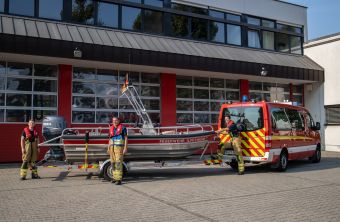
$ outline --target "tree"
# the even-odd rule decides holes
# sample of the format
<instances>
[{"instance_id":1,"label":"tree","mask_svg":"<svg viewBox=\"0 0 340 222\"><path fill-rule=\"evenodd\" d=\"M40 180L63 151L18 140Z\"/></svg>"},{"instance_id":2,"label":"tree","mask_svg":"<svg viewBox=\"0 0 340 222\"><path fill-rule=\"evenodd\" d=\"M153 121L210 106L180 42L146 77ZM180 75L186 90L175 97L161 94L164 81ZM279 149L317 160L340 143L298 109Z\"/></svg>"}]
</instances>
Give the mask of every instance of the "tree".
<instances>
[{"instance_id":1,"label":"tree","mask_svg":"<svg viewBox=\"0 0 340 222\"><path fill-rule=\"evenodd\" d=\"M94 5L94 4L92 0L73 0L72 9L72 18L76 21L82 23L88 23L92 21L88 21L92 19L93 19Z\"/></svg>"}]
</instances>

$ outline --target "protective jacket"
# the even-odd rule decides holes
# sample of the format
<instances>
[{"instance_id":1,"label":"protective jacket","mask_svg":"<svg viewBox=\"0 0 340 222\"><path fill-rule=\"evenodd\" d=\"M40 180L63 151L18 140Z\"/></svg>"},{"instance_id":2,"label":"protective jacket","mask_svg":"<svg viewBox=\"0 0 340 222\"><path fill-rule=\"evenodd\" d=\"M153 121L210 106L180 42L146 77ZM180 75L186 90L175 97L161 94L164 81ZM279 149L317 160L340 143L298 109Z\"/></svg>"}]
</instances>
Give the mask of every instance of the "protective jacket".
<instances>
[{"instance_id":1,"label":"protective jacket","mask_svg":"<svg viewBox=\"0 0 340 222\"><path fill-rule=\"evenodd\" d=\"M127 136L127 132L125 127L120 124L116 127L113 124L110 128L109 136L111 140L112 140L114 145L121 146L123 146L125 143L125 137Z\"/></svg>"},{"instance_id":2,"label":"protective jacket","mask_svg":"<svg viewBox=\"0 0 340 222\"><path fill-rule=\"evenodd\" d=\"M34 142L37 137L38 139L38 133L35 129L34 127L33 129L33 133L32 135L32 131L30 131L29 127L25 127L24 130L25 136L25 140L28 140L30 142Z\"/></svg>"}]
</instances>

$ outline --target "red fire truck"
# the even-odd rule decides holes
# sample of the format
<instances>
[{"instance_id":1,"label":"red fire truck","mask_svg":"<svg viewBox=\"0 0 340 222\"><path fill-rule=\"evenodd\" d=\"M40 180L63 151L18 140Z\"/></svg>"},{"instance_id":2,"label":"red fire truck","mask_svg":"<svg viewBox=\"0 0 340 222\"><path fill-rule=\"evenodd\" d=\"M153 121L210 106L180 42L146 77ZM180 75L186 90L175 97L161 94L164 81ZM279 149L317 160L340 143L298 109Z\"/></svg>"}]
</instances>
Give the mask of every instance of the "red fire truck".
<instances>
[{"instance_id":1,"label":"red fire truck","mask_svg":"<svg viewBox=\"0 0 340 222\"><path fill-rule=\"evenodd\" d=\"M224 118L228 114L235 123L239 121L245 125L245 130L240 133L242 141L242 154L245 162L257 163L266 162L271 164L272 168L276 168L280 171L285 171L289 160L308 158L315 163L320 162L321 158L321 144L319 131L320 127L319 121L315 123L307 109L301 107L278 103L258 102L245 102L226 104L222 105L219 116L218 129L226 128ZM237 168L237 164L233 150L227 148L225 152L226 161L233 168ZM233 139L228 135L219 135L220 139L223 144Z\"/></svg>"}]
</instances>

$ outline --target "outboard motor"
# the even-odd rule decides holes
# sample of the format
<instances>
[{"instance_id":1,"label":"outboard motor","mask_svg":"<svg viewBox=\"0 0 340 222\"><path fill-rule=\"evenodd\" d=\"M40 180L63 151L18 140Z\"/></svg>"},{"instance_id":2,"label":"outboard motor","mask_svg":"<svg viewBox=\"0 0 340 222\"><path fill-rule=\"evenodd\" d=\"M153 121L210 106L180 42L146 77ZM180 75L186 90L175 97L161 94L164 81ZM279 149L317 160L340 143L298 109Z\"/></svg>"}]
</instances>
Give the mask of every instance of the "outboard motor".
<instances>
[{"instance_id":1,"label":"outboard motor","mask_svg":"<svg viewBox=\"0 0 340 222\"><path fill-rule=\"evenodd\" d=\"M62 135L61 134L66 127L66 122L64 118L60 116L45 116L42 122L42 134L46 142L47 141ZM44 161L53 160L64 160L64 152L61 146L51 146L49 150L50 151L47 151L44 157ZM59 143L60 143L60 139L56 139L56 140L50 142L54 144Z\"/></svg>"}]
</instances>

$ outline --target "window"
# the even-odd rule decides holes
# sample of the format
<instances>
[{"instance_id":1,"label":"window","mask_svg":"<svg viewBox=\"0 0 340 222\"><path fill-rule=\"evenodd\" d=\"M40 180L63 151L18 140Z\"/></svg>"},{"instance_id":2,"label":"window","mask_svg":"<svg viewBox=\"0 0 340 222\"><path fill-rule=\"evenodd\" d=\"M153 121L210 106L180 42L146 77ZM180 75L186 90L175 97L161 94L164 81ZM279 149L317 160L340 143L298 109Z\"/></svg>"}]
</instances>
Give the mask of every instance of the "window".
<instances>
[{"instance_id":1,"label":"window","mask_svg":"<svg viewBox=\"0 0 340 222\"><path fill-rule=\"evenodd\" d=\"M314 120L313 119L311 115L309 114L311 113L306 112L305 114L306 124L309 129L310 129L315 126ZM326 125L327 123L327 116L326 118ZM327 111L326 112L327 114Z\"/></svg>"},{"instance_id":2,"label":"window","mask_svg":"<svg viewBox=\"0 0 340 222\"><path fill-rule=\"evenodd\" d=\"M32 118L38 122L42 120L45 115L57 115L57 79L58 71L57 66L41 65L36 64L16 63L8 62L7 64L4 62L0 62L0 122L26 122Z\"/></svg>"},{"instance_id":3,"label":"window","mask_svg":"<svg viewBox=\"0 0 340 222\"><path fill-rule=\"evenodd\" d=\"M5 0L0 0L0 12L4 12L4 4ZM0 114L0 119L1 117L1 112ZM0 121L1 123L1 118Z\"/></svg>"},{"instance_id":4,"label":"window","mask_svg":"<svg viewBox=\"0 0 340 222\"><path fill-rule=\"evenodd\" d=\"M264 49L271 50L275 50L275 44L274 37L275 39L274 35L275 36L274 32L264 31L262 31L263 43L262 41L263 47Z\"/></svg>"},{"instance_id":5,"label":"window","mask_svg":"<svg viewBox=\"0 0 340 222\"><path fill-rule=\"evenodd\" d=\"M129 7L122 6L122 27L123 29L139 31L141 30L141 9Z\"/></svg>"},{"instance_id":6,"label":"window","mask_svg":"<svg viewBox=\"0 0 340 222\"><path fill-rule=\"evenodd\" d=\"M211 17L223 19L225 18L225 16L223 12L213 10L209 10L209 14Z\"/></svg>"},{"instance_id":7,"label":"window","mask_svg":"<svg viewBox=\"0 0 340 222\"><path fill-rule=\"evenodd\" d=\"M9 3L9 13L14 14L22 15L27 16L34 16L35 1L33 0L10 0Z\"/></svg>"},{"instance_id":8,"label":"window","mask_svg":"<svg viewBox=\"0 0 340 222\"><path fill-rule=\"evenodd\" d=\"M208 21L203 19L196 18L192 18L191 21L191 34L192 38L202 40L207 40L208 31L207 30L208 26Z\"/></svg>"},{"instance_id":9,"label":"window","mask_svg":"<svg viewBox=\"0 0 340 222\"><path fill-rule=\"evenodd\" d=\"M260 26L261 22L261 20L257 18L247 16L247 23L253 25Z\"/></svg>"},{"instance_id":10,"label":"window","mask_svg":"<svg viewBox=\"0 0 340 222\"><path fill-rule=\"evenodd\" d=\"M228 100L239 101L239 81L235 80L230 80L215 78L194 77L182 76L177 76L176 81L177 85L176 89L177 97L177 122L182 124L187 123L217 123L217 121L221 105Z\"/></svg>"},{"instance_id":11,"label":"window","mask_svg":"<svg viewBox=\"0 0 340 222\"><path fill-rule=\"evenodd\" d=\"M326 124L340 124L340 105L336 105L332 106L325 106L326 116Z\"/></svg>"},{"instance_id":12,"label":"window","mask_svg":"<svg viewBox=\"0 0 340 222\"><path fill-rule=\"evenodd\" d=\"M144 0L144 4L147 5L149 5L157 7L163 7L163 0Z\"/></svg>"},{"instance_id":13,"label":"window","mask_svg":"<svg viewBox=\"0 0 340 222\"><path fill-rule=\"evenodd\" d=\"M81 1L76 0L72 0L72 20L79 23L86 24L90 24L90 25L94 24L94 2L91 0L79 0Z\"/></svg>"},{"instance_id":14,"label":"window","mask_svg":"<svg viewBox=\"0 0 340 222\"><path fill-rule=\"evenodd\" d=\"M180 4L172 3L171 5L171 9L172 8L176 10L183 11L189 11L190 9L190 7L189 6Z\"/></svg>"},{"instance_id":15,"label":"window","mask_svg":"<svg viewBox=\"0 0 340 222\"><path fill-rule=\"evenodd\" d=\"M193 13L205 15L208 15L208 10L204 8L194 7L192 5L191 10L192 14Z\"/></svg>"},{"instance_id":16,"label":"window","mask_svg":"<svg viewBox=\"0 0 340 222\"><path fill-rule=\"evenodd\" d=\"M62 14L63 12L63 0L39 0L39 17L44 18L59 20L61 20L63 16Z\"/></svg>"},{"instance_id":17,"label":"window","mask_svg":"<svg viewBox=\"0 0 340 222\"><path fill-rule=\"evenodd\" d=\"M144 30L145 32L154 33L162 33L163 31L163 13L161 12L149 10L145 10L144 13Z\"/></svg>"},{"instance_id":18,"label":"window","mask_svg":"<svg viewBox=\"0 0 340 222\"><path fill-rule=\"evenodd\" d=\"M263 115L263 111L262 107L233 107L229 108L225 108L223 111L222 123L222 127L225 127L224 117L227 115L231 115L231 118L235 123L242 120L245 125L246 129L246 131L252 131L256 130L261 129L264 127ZM242 115L243 119L239 117L241 117Z\"/></svg>"},{"instance_id":19,"label":"window","mask_svg":"<svg viewBox=\"0 0 340 222\"><path fill-rule=\"evenodd\" d=\"M130 103L126 97L120 97L120 87L125 80L125 71L120 72L113 70L100 70L84 68L79 68L75 67L73 70L73 82L72 105L72 123L110 123L113 116L119 116L124 123L135 123L138 121L138 117ZM129 73L129 80L135 87L141 98L143 103L149 114L152 121L158 124L159 120L160 101L159 94L159 74L141 73Z\"/></svg>"},{"instance_id":20,"label":"window","mask_svg":"<svg viewBox=\"0 0 340 222\"><path fill-rule=\"evenodd\" d=\"M293 36L290 37L291 42L290 40L291 46L291 53L298 54L302 54L302 48L301 37Z\"/></svg>"},{"instance_id":21,"label":"window","mask_svg":"<svg viewBox=\"0 0 340 222\"><path fill-rule=\"evenodd\" d=\"M248 47L257 48L261 48L259 33L258 31L254 30L248 30Z\"/></svg>"},{"instance_id":22,"label":"window","mask_svg":"<svg viewBox=\"0 0 340 222\"><path fill-rule=\"evenodd\" d=\"M293 97L292 99L293 105L302 106L303 104L303 94L304 86L302 85L293 85L292 88L293 93Z\"/></svg>"},{"instance_id":23,"label":"window","mask_svg":"<svg viewBox=\"0 0 340 222\"><path fill-rule=\"evenodd\" d=\"M130 2L137 3L141 4L142 2L142 0L124 0Z\"/></svg>"},{"instance_id":24,"label":"window","mask_svg":"<svg viewBox=\"0 0 340 222\"><path fill-rule=\"evenodd\" d=\"M275 28L275 22L273 21L262 19L262 26L264 27L271 28Z\"/></svg>"},{"instance_id":25,"label":"window","mask_svg":"<svg viewBox=\"0 0 340 222\"><path fill-rule=\"evenodd\" d=\"M175 15L171 15L171 34L174 36L180 37L184 37L188 36L189 33L188 28L188 17L184 16Z\"/></svg>"},{"instance_id":26,"label":"window","mask_svg":"<svg viewBox=\"0 0 340 222\"><path fill-rule=\"evenodd\" d=\"M284 108L273 108L272 107L271 112L272 128L275 130L291 130L291 125L287 115Z\"/></svg>"},{"instance_id":27,"label":"window","mask_svg":"<svg viewBox=\"0 0 340 222\"><path fill-rule=\"evenodd\" d=\"M228 24L227 27L227 43L230 44L237 45L241 45L241 27L239 26Z\"/></svg>"},{"instance_id":28,"label":"window","mask_svg":"<svg viewBox=\"0 0 340 222\"><path fill-rule=\"evenodd\" d=\"M287 34L277 33L276 48L278 51L283 52L289 52L289 36Z\"/></svg>"},{"instance_id":29,"label":"window","mask_svg":"<svg viewBox=\"0 0 340 222\"><path fill-rule=\"evenodd\" d=\"M98 17L97 24L100 26L110 27L117 28L118 26L118 5L113 4L104 2L98 2Z\"/></svg>"},{"instance_id":30,"label":"window","mask_svg":"<svg viewBox=\"0 0 340 222\"><path fill-rule=\"evenodd\" d=\"M279 24L278 22L277 27L277 29L284 31L297 33L298 34L302 34L302 28L294 26L287 25L283 24Z\"/></svg>"},{"instance_id":31,"label":"window","mask_svg":"<svg viewBox=\"0 0 340 222\"><path fill-rule=\"evenodd\" d=\"M250 99L254 99L258 101L260 101L264 100L268 102L288 102L290 99L290 88L288 84L267 83L266 82L260 83L262 82L254 82L250 81L249 84L249 95Z\"/></svg>"},{"instance_id":32,"label":"window","mask_svg":"<svg viewBox=\"0 0 340 222\"><path fill-rule=\"evenodd\" d=\"M292 127L292 129L301 130L305 129L304 128L304 122L301 115L297 110L291 109L286 109L286 114L287 114Z\"/></svg>"},{"instance_id":33,"label":"window","mask_svg":"<svg viewBox=\"0 0 340 222\"><path fill-rule=\"evenodd\" d=\"M225 27L224 23L214 22L210 22L210 40L216 42L224 43L225 41Z\"/></svg>"},{"instance_id":34,"label":"window","mask_svg":"<svg viewBox=\"0 0 340 222\"><path fill-rule=\"evenodd\" d=\"M226 17L227 17L227 20L239 22L241 21L241 16L240 15L230 14L228 13Z\"/></svg>"}]
</instances>

